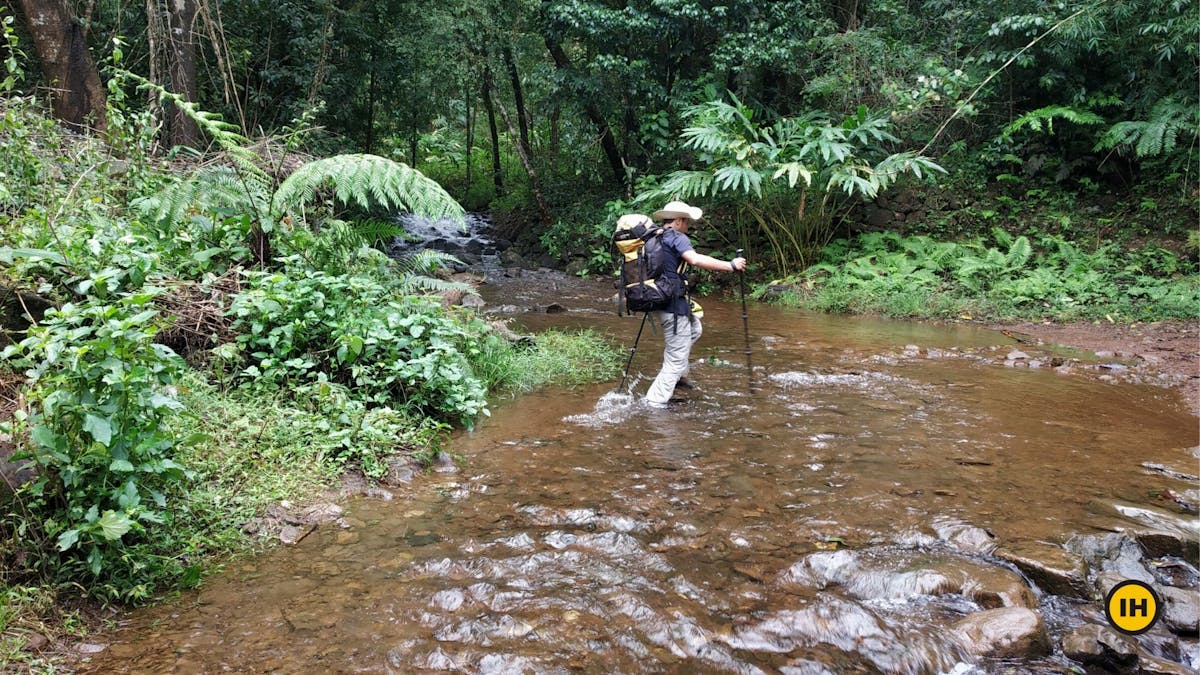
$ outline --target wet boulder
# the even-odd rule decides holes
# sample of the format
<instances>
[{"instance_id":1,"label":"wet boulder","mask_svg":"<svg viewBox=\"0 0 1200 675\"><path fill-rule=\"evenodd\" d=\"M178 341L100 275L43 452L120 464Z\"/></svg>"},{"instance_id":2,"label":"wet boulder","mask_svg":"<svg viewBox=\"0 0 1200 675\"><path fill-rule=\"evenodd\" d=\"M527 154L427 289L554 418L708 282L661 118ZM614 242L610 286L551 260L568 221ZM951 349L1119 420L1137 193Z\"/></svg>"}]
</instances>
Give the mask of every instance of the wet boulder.
<instances>
[{"instance_id":1,"label":"wet boulder","mask_svg":"<svg viewBox=\"0 0 1200 675\"><path fill-rule=\"evenodd\" d=\"M1132 639L1124 636L1111 628L1094 624L1088 624L1072 631L1063 638L1062 645L1063 654L1068 658L1088 666L1100 668L1116 672L1133 672L1139 660L1137 643Z\"/></svg>"},{"instance_id":2,"label":"wet boulder","mask_svg":"<svg viewBox=\"0 0 1200 675\"><path fill-rule=\"evenodd\" d=\"M1143 552L1139 545L1131 538L1123 534L1109 534L1104 536L1080 535L1072 537L1065 545L1067 550L1078 555L1093 571L1098 571L1100 576L1108 575L1116 579L1132 579L1152 583L1156 580L1143 564ZM1100 589L1099 597L1103 597L1108 588L1098 581L1093 585Z\"/></svg>"},{"instance_id":3,"label":"wet boulder","mask_svg":"<svg viewBox=\"0 0 1200 675\"><path fill-rule=\"evenodd\" d=\"M440 301L443 307L450 307L462 304L464 298L465 292L461 289L452 288L439 291Z\"/></svg>"},{"instance_id":4,"label":"wet boulder","mask_svg":"<svg viewBox=\"0 0 1200 675\"><path fill-rule=\"evenodd\" d=\"M583 259L573 259L565 266L565 271L568 275L575 276L583 276L586 272L589 266L587 261Z\"/></svg>"},{"instance_id":5,"label":"wet boulder","mask_svg":"<svg viewBox=\"0 0 1200 675\"><path fill-rule=\"evenodd\" d=\"M1139 675L1194 675L1196 671L1184 665L1146 654L1141 654L1139 658L1137 671Z\"/></svg>"},{"instance_id":6,"label":"wet boulder","mask_svg":"<svg viewBox=\"0 0 1200 675\"><path fill-rule=\"evenodd\" d=\"M1137 522L1138 526L1129 528L1129 532L1150 557L1170 555L1189 560L1200 558L1200 521L1191 516L1183 516L1160 509L1117 503L1113 503L1111 507L1127 519Z\"/></svg>"},{"instance_id":7,"label":"wet boulder","mask_svg":"<svg viewBox=\"0 0 1200 675\"><path fill-rule=\"evenodd\" d=\"M1182 635L1197 635L1200 630L1200 590L1178 588L1167 586L1157 586L1155 590L1163 603L1162 618L1169 629L1174 633Z\"/></svg>"},{"instance_id":8,"label":"wet boulder","mask_svg":"<svg viewBox=\"0 0 1200 675\"><path fill-rule=\"evenodd\" d=\"M532 266L515 248L510 248L503 251L500 256L500 261L503 267L508 268L528 268Z\"/></svg>"},{"instance_id":9,"label":"wet boulder","mask_svg":"<svg viewBox=\"0 0 1200 675\"><path fill-rule=\"evenodd\" d=\"M1021 607L1004 607L970 614L955 625L954 629L961 637L963 643L970 652L981 657L1004 658L1025 658L1041 656L1049 652L1049 644L1043 619L1039 612Z\"/></svg>"},{"instance_id":10,"label":"wet boulder","mask_svg":"<svg viewBox=\"0 0 1200 675\"><path fill-rule=\"evenodd\" d=\"M1088 599L1090 595L1087 565L1080 556L1058 546L1034 541L1022 541L1008 544L994 552L997 557L1014 565L1044 592L1049 594Z\"/></svg>"},{"instance_id":11,"label":"wet boulder","mask_svg":"<svg viewBox=\"0 0 1200 675\"><path fill-rule=\"evenodd\" d=\"M1134 537L1148 557L1158 558L1168 556L1192 560L1200 558L1196 539L1188 537L1178 531L1148 530L1143 530L1134 533Z\"/></svg>"}]
</instances>

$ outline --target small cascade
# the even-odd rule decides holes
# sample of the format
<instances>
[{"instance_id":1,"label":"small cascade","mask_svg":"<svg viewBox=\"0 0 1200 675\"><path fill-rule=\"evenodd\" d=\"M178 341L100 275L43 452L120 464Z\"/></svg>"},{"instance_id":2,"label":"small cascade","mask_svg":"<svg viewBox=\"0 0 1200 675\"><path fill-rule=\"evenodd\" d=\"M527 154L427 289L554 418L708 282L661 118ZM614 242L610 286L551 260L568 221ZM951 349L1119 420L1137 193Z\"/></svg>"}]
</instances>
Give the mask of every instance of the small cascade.
<instances>
[{"instance_id":1,"label":"small cascade","mask_svg":"<svg viewBox=\"0 0 1200 675\"><path fill-rule=\"evenodd\" d=\"M401 214L397 220L409 237L397 237L388 248L388 254L394 258L417 251L429 249L451 254L464 263L458 271L464 271L468 269L485 270L499 268L500 251L507 243L494 238L494 226L490 216L484 213L466 213L462 222L450 218L430 219L414 214Z\"/></svg>"}]
</instances>

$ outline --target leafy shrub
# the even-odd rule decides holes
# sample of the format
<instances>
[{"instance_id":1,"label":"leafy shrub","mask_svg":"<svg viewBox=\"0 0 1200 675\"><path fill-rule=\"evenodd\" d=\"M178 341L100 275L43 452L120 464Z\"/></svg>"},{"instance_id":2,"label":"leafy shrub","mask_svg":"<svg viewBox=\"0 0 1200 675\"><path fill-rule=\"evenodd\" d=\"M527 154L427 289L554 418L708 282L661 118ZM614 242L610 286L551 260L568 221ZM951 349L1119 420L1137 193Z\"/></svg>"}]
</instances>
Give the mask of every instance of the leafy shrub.
<instances>
[{"instance_id":1,"label":"leafy shrub","mask_svg":"<svg viewBox=\"0 0 1200 675\"><path fill-rule=\"evenodd\" d=\"M587 259L580 276L592 274L604 275L613 273L617 266L611 239L616 220L633 208L620 200L606 202L604 209L588 204L580 205L570 210L539 236L539 242L550 255L566 260L577 255L584 255Z\"/></svg>"},{"instance_id":2,"label":"leafy shrub","mask_svg":"<svg viewBox=\"0 0 1200 675\"><path fill-rule=\"evenodd\" d=\"M292 387L328 381L354 388L359 399L381 405L398 405L442 419L471 426L478 414L487 414L484 384L473 374L471 359L480 353L479 336L488 332L481 324L458 319L444 311L436 299L418 296L403 297L391 293L380 283L367 277L333 276L320 272L295 270L289 274L248 272L250 287L236 297L231 308L239 335L238 342L247 361L240 378L257 386Z\"/></svg>"},{"instance_id":3,"label":"leafy shrub","mask_svg":"<svg viewBox=\"0 0 1200 675\"><path fill-rule=\"evenodd\" d=\"M156 311L151 307L155 293L150 291L120 297L109 304L86 303L49 311L43 322L29 329L27 338L3 351L3 356L26 370L31 383L26 394L32 411L15 419L28 430L28 445L14 457L34 462L38 477L18 490L26 515L19 519L18 533L50 549L42 562L58 577L73 580L94 579L94 592L117 600L145 598L161 577L179 577L185 569L152 553L149 544L156 528L169 528L168 488L187 479L186 470L171 458L179 439L164 429L164 423L180 406L168 388L182 369L182 360L167 348L154 343Z\"/></svg>"}]
</instances>

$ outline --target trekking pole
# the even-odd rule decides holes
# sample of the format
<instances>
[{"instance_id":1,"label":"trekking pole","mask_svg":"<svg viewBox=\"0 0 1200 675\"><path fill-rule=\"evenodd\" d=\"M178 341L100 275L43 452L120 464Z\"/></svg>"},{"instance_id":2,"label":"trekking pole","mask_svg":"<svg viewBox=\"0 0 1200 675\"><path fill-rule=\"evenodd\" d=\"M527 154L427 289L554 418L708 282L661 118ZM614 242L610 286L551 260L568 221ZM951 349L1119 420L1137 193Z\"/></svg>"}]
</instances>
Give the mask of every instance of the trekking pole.
<instances>
[{"instance_id":1,"label":"trekking pole","mask_svg":"<svg viewBox=\"0 0 1200 675\"><path fill-rule=\"evenodd\" d=\"M620 391L623 387L628 375L631 364L647 320L649 312L645 312L636 337L631 349L621 382L614 391Z\"/></svg>"},{"instance_id":2,"label":"trekking pole","mask_svg":"<svg viewBox=\"0 0 1200 675\"><path fill-rule=\"evenodd\" d=\"M748 324L748 316L746 300L746 285L744 271L743 269L739 274L740 289L741 295L743 328L744 326L745 350L748 378L748 388L752 391L753 387L752 380L753 370L751 362L751 351ZM743 249L736 249L735 258L739 258L743 256Z\"/></svg>"}]
</instances>

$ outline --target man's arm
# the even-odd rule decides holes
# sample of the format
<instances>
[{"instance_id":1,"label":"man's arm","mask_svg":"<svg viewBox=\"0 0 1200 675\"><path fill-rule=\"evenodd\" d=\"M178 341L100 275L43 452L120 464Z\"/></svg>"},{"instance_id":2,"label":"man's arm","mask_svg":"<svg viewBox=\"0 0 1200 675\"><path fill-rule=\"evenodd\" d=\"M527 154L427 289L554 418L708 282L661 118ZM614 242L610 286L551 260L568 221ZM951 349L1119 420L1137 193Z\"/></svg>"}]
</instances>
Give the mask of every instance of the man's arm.
<instances>
[{"instance_id":1,"label":"man's arm","mask_svg":"<svg viewBox=\"0 0 1200 675\"><path fill-rule=\"evenodd\" d=\"M739 271L744 270L746 263L744 258L736 258L730 261L724 261L704 254L700 254L693 249L687 251L682 254L682 259L691 266L712 271L721 272Z\"/></svg>"}]
</instances>

